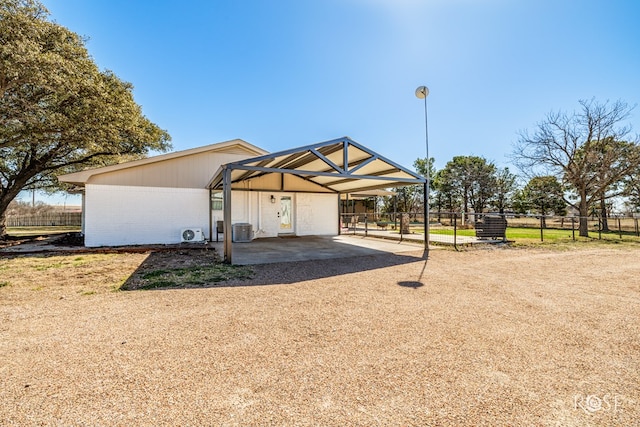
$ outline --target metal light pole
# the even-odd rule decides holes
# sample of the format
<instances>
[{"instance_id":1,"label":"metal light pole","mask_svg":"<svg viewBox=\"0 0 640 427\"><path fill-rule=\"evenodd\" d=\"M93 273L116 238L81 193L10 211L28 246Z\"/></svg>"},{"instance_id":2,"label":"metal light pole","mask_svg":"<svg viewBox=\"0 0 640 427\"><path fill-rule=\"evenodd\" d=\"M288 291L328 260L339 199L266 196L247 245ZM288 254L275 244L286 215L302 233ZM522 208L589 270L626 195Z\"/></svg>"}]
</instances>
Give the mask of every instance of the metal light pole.
<instances>
[{"instance_id":1,"label":"metal light pole","mask_svg":"<svg viewBox=\"0 0 640 427\"><path fill-rule=\"evenodd\" d=\"M424 193L425 193L426 214L425 223L425 249L428 255L430 239L429 233L429 227L430 209L429 204L430 182L430 164L429 151L427 109L427 97L429 93L429 89L425 86L421 86L416 89L415 94L417 98L424 99L425 129L426 157L426 181Z\"/></svg>"}]
</instances>

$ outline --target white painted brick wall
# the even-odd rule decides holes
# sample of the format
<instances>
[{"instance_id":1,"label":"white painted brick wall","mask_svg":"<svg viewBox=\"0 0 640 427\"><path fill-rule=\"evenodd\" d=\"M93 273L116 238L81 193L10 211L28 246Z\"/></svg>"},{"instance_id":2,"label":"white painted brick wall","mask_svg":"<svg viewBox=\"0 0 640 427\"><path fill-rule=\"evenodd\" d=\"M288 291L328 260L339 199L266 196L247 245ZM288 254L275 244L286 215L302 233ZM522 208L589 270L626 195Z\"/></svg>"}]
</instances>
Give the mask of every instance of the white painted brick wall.
<instances>
[{"instance_id":1,"label":"white painted brick wall","mask_svg":"<svg viewBox=\"0 0 640 427\"><path fill-rule=\"evenodd\" d=\"M337 195L332 194L297 193L295 197L296 203L296 234L300 236L311 235L336 235L338 228L338 216Z\"/></svg>"},{"instance_id":2,"label":"white painted brick wall","mask_svg":"<svg viewBox=\"0 0 640 427\"><path fill-rule=\"evenodd\" d=\"M89 247L149 244L169 244L180 243L182 228L201 228L206 238L209 230L208 208L209 191L204 189L167 188L86 184L85 197L85 245ZM295 233L300 236L309 235L337 235L338 224L337 196L331 194L296 193L294 197ZM269 237L276 236L278 231L277 205L270 202L271 193L233 192L232 222L251 222L255 231L264 230L255 237ZM222 219L222 211L213 211L212 216L214 221ZM262 203L260 209L257 203Z\"/></svg>"},{"instance_id":3,"label":"white painted brick wall","mask_svg":"<svg viewBox=\"0 0 640 427\"><path fill-rule=\"evenodd\" d=\"M209 222L207 214L209 193L207 189L191 189L98 185L86 184L85 245L89 247L146 244L166 244L179 243L181 239L181 229L190 227L201 228L208 237Z\"/></svg>"}]
</instances>

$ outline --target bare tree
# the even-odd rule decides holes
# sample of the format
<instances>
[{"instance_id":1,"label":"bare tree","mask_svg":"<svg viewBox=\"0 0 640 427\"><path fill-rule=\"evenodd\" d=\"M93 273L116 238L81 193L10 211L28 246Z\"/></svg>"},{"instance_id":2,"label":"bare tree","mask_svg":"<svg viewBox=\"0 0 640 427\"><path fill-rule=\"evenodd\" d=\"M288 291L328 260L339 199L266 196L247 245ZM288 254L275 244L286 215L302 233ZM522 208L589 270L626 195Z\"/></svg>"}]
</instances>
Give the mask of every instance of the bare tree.
<instances>
[{"instance_id":1,"label":"bare tree","mask_svg":"<svg viewBox=\"0 0 640 427\"><path fill-rule=\"evenodd\" d=\"M635 169L638 162L633 162L639 157L638 148L635 144L625 141L616 141L609 137L594 144L591 148L592 161L596 164L591 179L595 181L600 189L600 193L597 198L597 203L601 219L601 229L604 231L609 231L608 222L609 211L611 206L610 200L624 194L624 181L627 175Z\"/></svg>"},{"instance_id":2,"label":"bare tree","mask_svg":"<svg viewBox=\"0 0 640 427\"><path fill-rule=\"evenodd\" d=\"M587 219L589 206L600 200L607 191L640 165L640 149L637 136L634 141L629 142L631 127L621 123L629 117L633 107L622 101L600 103L593 100L587 101L580 101L581 111L570 114L562 112L550 112L543 121L537 124L535 132L531 134L527 131L521 132L514 148L513 158L518 167L529 176L554 175L570 187L575 193L577 200L566 200L579 211L580 219L579 236L589 237Z\"/></svg>"}]
</instances>

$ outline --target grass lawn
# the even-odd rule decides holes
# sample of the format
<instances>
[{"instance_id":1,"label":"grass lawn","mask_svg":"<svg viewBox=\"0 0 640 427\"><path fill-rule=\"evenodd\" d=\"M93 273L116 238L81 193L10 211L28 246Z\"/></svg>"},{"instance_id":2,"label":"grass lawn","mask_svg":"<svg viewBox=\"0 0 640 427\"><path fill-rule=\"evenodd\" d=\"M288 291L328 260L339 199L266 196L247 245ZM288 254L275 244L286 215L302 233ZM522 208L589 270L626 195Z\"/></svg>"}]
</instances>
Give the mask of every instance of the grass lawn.
<instances>
[{"instance_id":1,"label":"grass lawn","mask_svg":"<svg viewBox=\"0 0 640 427\"><path fill-rule=\"evenodd\" d=\"M541 242L541 236L540 229L521 227L508 227L506 231L506 235L509 240L515 240L521 243L530 242ZM543 237L545 241L552 241L561 242L573 240L572 230L568 229L543 229ZM634 233L628 232L622 232L622 240L619 233L611 231L602 233L602 240L621 240L627 241L640 242L640 239ZM579 237L576 229L575 234L576 241L590 241L597 240L599 236L597 231L590 231L590 238ZM433 234L446 235L454 235L454 229L444 229L434 228L429 231ZM458 236L475 236L475 229L459 229L456 231ZM420 229L415 232L421 232L424 230Z\"/></svg>"},{"instance_id":2,"label":"grass lawn","mask_svg":"<svg viewBox=\"0 0 640 427\"><path fill-rule=\"evenodd\" d=\"M99 253L91 254L20 256L9 259L0 259L0 287L11 286L26 286L33 290L39 290L44 288L69 291L75 290L77 294L84 295L123 290L143 290L165 288L199 287L233 279L248 279L252 277L252 271L249 267L229 265L217 262L212 252L194 250L184 251L150 253L106 254ZM48 282L47 275L52 275L60 282L55 286ZM95 277L101 278L94 284Z\"/></svg>"}]
</instances>

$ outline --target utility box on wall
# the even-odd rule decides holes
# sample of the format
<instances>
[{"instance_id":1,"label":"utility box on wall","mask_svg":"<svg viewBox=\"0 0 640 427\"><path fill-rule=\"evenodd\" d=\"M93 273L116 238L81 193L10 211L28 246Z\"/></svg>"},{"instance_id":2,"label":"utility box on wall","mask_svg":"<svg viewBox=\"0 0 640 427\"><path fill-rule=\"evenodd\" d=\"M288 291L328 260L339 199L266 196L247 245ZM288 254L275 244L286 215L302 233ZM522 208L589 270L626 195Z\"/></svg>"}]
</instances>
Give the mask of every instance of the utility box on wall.
<instances>
[{"instance_id":1,"label":"utility box on wall","mask_svg":"<svg viewBox=\"0 0 640 427\"><path fill-rule=\"evenodd\" d=\"M232 242L251 242L253 237L252 225L249 223L237 223L232 225Z\"/></svg>"}]
</instances>

